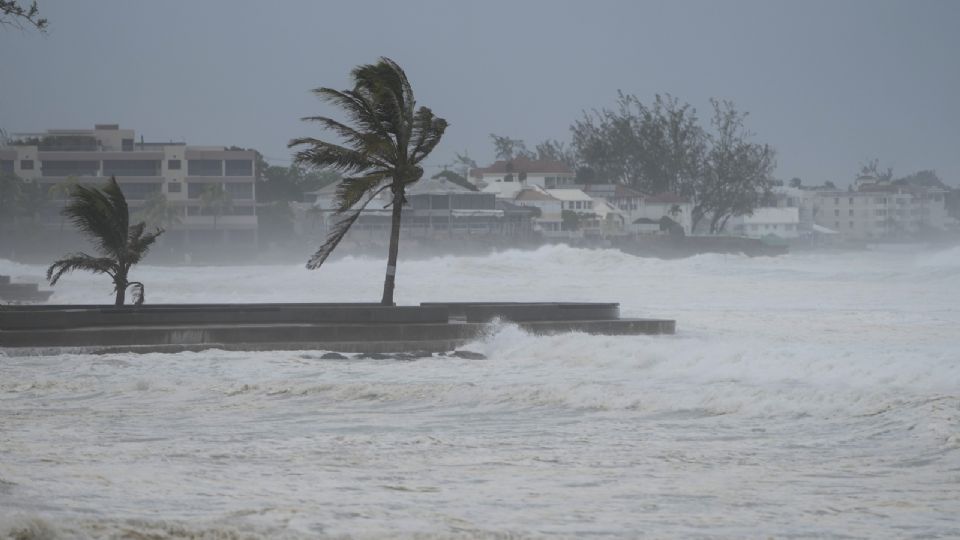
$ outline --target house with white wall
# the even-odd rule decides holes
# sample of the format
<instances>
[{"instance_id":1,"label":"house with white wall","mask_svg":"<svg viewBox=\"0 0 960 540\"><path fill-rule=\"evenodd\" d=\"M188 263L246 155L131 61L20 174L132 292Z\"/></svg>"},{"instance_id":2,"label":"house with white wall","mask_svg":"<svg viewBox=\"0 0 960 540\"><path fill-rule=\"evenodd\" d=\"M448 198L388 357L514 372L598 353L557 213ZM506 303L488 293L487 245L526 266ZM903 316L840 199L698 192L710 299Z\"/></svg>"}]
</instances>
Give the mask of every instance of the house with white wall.
<instances>
[{"instance_id":1,"label":"house with white wall","mask_svg":"<svg viewBox=\"0 0 960 540\"><path fill-rule=\"evenodd\" d=\"M692 216L693 204L689 199L675 194L667 193L644 196L642 205L634 216L660 221L663 217L667 217L682 227L685 234L691 234L692 228Z\"/></svg>"},{"instance_id":2,"label":"house with white wall","mask_svg":"<svg viewBox=\"0 0 960 540\"><path fill-rule=\"evenodd\" d=\"M563 237L568 235L562 229L562 202L541 188L537 187L521 189L511 201L515 204L526 207L534 207L540 209L540 216L533 218L534 230L540 232L547 237Z\"/></svg>"},{"instance_id":3,"label":"house with white wall","mask_svg":"<svg viewBox=\"0 0 960 540\"><path fill-rule=\"evenodd\" d=\"M535 186L546 189L573 187L575 183L575 173L570 167L560 161L530 159L525 157L519 157L508 160L500 160L487 167L471 169L469 180L481 189L496 184L522 184L526 187ZM515 193L519 190L506 189Z\"/></svg>"},{"instance_id":4,"label":"house with white wall","mask_svg":"<svg viewBox=\"0 0 960 540\"><path fill-rule=\"evenodd\" d=\"M733 233L751 238L757 238L776 237L784 240L799 238L800 231L799 211L797 207L775 207L769 206L755 209L752 214L732 217L727 226Z\"/></svg>"}]
</instances>

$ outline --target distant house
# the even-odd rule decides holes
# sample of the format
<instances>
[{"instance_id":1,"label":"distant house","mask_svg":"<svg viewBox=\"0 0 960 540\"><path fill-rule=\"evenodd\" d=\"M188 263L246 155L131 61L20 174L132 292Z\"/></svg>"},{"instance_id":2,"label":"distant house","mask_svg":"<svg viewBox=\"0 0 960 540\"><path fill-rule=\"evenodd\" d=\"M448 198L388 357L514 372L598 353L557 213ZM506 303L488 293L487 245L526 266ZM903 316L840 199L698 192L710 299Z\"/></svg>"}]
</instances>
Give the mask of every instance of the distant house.
<instances>
[{"instance_id":1,"label":"distant house","mask_svg":"<svg viewBox=\"0 0 960 540\"><path fill-rule=\"evenodd\" d=\"M487 167L471 169L469 179L481 189L500 184L517 184L521 183L528 187L536 186L545 189L551 189L567 187L573 187L575 183L575 172L564 163L550 160L536 160L523 157L519 157L508 160L500 160ZM508 186L503 186L508 191L517 192ZM505 189L494 189L499 192Z\"/></svg>"},{"instance_id":2,"label":"distant house","mask_svg":"<svg viewBox=\"0 0 960 540\"><path fill-rule=\"evenodd\" d=\"M632 231L637 234L642 235L652 235L661 233L661 228L660 221L649 218L640 217L632 222Z\"/></svg>"},{"instance_id":3,"label":"distant house","mask_svg":"<svg viewBox=\"0 0 960 540\"><path fill-rule=\"evenodd\" d=\"M534 219L534 229L549 237L557 237L564 236L562 229L562 202L542 188L536 187L522 189L517 193L512 202L520 206L533 207L540 209L540 215Z\"/></svg>"},{"instance_id":4,"label":"distant house","mask_svg":"<svg viewBox=\"0 0 960 540\"><path fill-rule=\"evenodd\" d=\"M591 197L595 199L601 198L609 202L610 204L621 212L626 220L633 221L641 216L644 194L630 187L620 184L585 184L580 188Z\"/></svg>"},{"instance_id":5,"label":"distant house","mask_svg":"<svg viewBox=\"0 0 960 540\"><path fill-rule=\"evenodd\" d=\"M665 217L669 218L680 226L685 234L690 234L692 229L692 216L693 204L687 198L671 193L664 193L660 194L644 196L643 203L639 212L640 216L658 221Z\"/></svg>"},{"instance_id":6,"label":"distant house","mask_svg":"<svg viewBox=\"0 0 960 540\"><path fill-rule=\"evenodd\" d=\"M795 207L761 207L756 209L749 215L738 216L731 219L728 227L733 233L752 238L759 238L776 237L780 239L794 239L800 236L799 210Z\"/></svg>"}]
</instances>

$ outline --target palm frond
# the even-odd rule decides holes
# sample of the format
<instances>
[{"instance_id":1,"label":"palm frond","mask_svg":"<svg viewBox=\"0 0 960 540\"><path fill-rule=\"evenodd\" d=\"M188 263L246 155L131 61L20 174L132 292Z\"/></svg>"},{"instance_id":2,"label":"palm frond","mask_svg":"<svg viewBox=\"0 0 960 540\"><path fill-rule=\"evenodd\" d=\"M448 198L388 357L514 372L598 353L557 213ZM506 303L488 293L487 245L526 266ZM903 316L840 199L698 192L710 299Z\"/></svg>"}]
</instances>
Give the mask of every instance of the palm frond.
<instances>
[{"instance_id":1,"label":"palm frond","mask_svg":"<svg viewBox=\"0 0 960 540\"><path fill-rule=\"evenodd\" d=\"M412 128L412 140L413 148L410 154L410 161L414 163L418 163L431 153L432 151L440 141L448 125L447 121L441 118L437 118L429 108L425 107L421 107L417 112L413 119Z\"/></svg>"},{"instance_id":2,"label":"palm frond","mask_svg":"<svg viewBox=\"0 0 960 540\"><path fill-rule=\"evenodd\" d=\"M387 172L383 171L377 171L366 176L353 178L345 178L338 184L336 192L337 208L337 213L347 212L364 199L364 195L375 190L379 194L381 185L387 178Z\"/></svg>"},{"instance_id":3,"label":"palm frond","mask_svg":"<svg viewBox=\"0 0 960 540\"><path fill-rule=\"evenodd\" d=\"M307 165L317 167L329 167L345 173L355 173L362 172L376 166L387 165L372 154L311 138L298 138L290 141L287 147L304 146L307 147L296 152L294 156L294 162L301 165Z\"/></svg>"},{"instance_id":4,"label":"palm frond","mask_svg":"<svg viewBox=\"0 0 960 540\"><path fill-rule=\"evenodd\" d=\"M127 243L127 253L126 262L129 264L137 264L146 255L150 248L156 241L159 236L165 232L162 228L157 227L153 233L144 233L146 226L145 222L140 222L131 226L130 225Z\"/></svg>"},{"instance_id":5,"label":"palm frond","mask_svg":"<svg viewBox=\"0 0 960 540\"><path fill-rule=\"evenodd\" d=\"M344 210L338 210L335 215L337 219L320 248L312 255L305 266L309 269L317 269L323 264L345 236L353 224L360 216L365 207L383 191L390 187L389 183L369 191L359 191L361 198L358 203ZM340 192L341 187L338 187L338 199Z\"/></svg>"},{"instance_id":6,"label":"palm frond","mask_svg":"<svg viewBox=\"0 0 960 540\"><path fill-rule=\"evenodd\" d=\"M54 262L47 270L46 277L50 285L55 285L62 275L75 270L82 270L91 272L109 274L112 278L118 271L117 262L113 259L105 257L94 257L85 253L80 252L67 255L67 256Z\"/></svg>"},{"instance_id":7,"label":"palm frond","mask_svg":"<svg viewBox=\"0 0 960 540\"><path fill-rule=\"evenodd\" d=\"M350 121L357 125L360 130L378 134L385 138L389 138L389 133L385 128L377 114L375 105L361 92L354 90L339 91L331 88L317 88L312 91L324 101L337 106L345 112Z\"/></svg>"},{"instance_id":8,"label":"palm frond","mask_svg":"<svg viewBox=\"0 0 960 540\"><path fill-rule=\"evenodd\" d=\"M97 249L104 255L117 255L123 253L127 232L128 216L127 207L115 179L111 178L110 183L103 190L84 186L79 184L73 187L70 201L62 212L80 231L95 239ZM115 187L116 192L106 192L111 186ZM120 198L122 202L118 208L117 191Z\"/></svg>"}]
</instances>

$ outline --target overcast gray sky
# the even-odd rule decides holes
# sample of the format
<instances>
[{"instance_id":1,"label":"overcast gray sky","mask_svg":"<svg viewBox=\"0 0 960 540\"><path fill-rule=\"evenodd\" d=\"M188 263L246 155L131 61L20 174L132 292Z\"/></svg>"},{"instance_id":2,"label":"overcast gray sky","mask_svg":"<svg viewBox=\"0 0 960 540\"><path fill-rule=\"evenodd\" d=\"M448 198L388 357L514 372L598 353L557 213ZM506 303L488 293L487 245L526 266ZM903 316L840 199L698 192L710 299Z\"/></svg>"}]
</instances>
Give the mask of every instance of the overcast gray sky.
<instances>
[{"instance_id":1,"label":"overcast gray sky","mask_svg":"<svg viewBox=\"0 0 960 540\"><path fill-rule=\"evenodd\" d=\"M89 128L95 123L119 123L152 140L185 140L191 144L232 144L259 149L272 163L289 163L288 139L319 132L298 117L332 112L307 91L315 86L349 87L349 69L383 55L396 59L410 76L419 100L452 124L431 162L435 167L465 149L482 164L493 158L489 132L525 139L530 146L549 137L569 141L569 126L584 110L612 105L619 89L649 101L655 93L668 93L693 104L706 120L711 96L730 99L750 114L748 127L778 150L778 178L802 177L805 183L850 182L860 163L876 156L900 174L930 168L951 184L960 185L960 2L952 1L560 1L353 1L349 2L202 0L139 1L119 0L39 0L43 15L51 19L48 35L0 27L0 126L10 132L37 131L55 127Z\"/></svg>"}]
</instances>

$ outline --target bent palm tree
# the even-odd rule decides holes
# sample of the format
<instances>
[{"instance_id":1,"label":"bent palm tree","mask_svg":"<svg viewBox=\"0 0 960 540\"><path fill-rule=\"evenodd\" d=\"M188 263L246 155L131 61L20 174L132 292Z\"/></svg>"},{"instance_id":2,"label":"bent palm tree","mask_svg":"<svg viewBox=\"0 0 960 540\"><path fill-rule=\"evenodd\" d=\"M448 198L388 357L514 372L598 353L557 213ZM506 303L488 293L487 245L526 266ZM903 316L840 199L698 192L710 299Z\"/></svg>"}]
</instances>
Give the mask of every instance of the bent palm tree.
<instances>
[{"instance_id":1,"label":"bent palm tree","mask_svg":"<svg viewBox=\"0 0 960 540\"><path fill-rule=\"evenodd\" d=\"M400 225L406 187L420 179L424 171L420 164L438 144L448 124L426 107L416 108L413 92L405 73L395 62L382 57L377 63L358 66L350 73L355 84L352 90L339 91L328 88L318 88L312 91L322 99L343 109L353 126L323 116L307 117L302 120L317 122L343 139L345 144L339 145L312 138L299 138L291 141L288 147L303 146L295 155L295 164L333 168L345 174L337 189L336 221L323 244L307 263L309 269L319 268L339 243L365 207L379 194L388 189L392 192L392 221L386 274L381 304L392 305L398 252Z\"/></svg>"},{"instance_id":2,"label":"bent palm tree","mask_svg":"<svg viewBox=\"0 0 960 540\"><path fill-rule=\"evenodd\" d=\"M203 191L200 196L200 200L201 208L210 212L213 217L213 229L216 230L218 218L222 216L233 207L233 199L231 193L224 188L222 184L209 184Z\"/></svg>"},{"instance_id":3,"label":"bent palm tree","mask_svg":"<svg viewBox=\"0 0 960 540\"><path fill-rule=\"evenodd\" d=\"M52 286L66 273L76 270L82 270L110 275L115 285L115 305L124 305L126 290L129 286L128 275L130 268L141 260L163 230L158 228L154 233L144 233L145 222L129 225L129 212L126 200L116 180L112 177L103 189L91 188L80 185L74 187L69 202L62 212L79 230L92 238L101 257L95 257L82 252L74 253L56 261L47 269L47 278Z\"/></svg>"}]
</instances>

